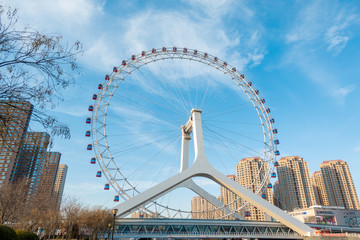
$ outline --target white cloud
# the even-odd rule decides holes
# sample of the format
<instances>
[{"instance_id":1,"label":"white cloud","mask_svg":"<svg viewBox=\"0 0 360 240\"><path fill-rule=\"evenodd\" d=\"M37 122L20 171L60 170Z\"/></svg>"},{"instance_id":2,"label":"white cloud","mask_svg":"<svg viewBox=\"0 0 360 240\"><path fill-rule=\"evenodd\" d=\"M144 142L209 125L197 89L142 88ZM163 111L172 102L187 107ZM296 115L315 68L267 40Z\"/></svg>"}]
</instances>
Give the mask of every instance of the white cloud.
<instances>
[{"instance_id":1,"label":"white cloud","mask_svg":"<svg viewBox=\"0 0 360 240\"><path fill-rule=\"evenodd\" d=\"M20 24L24 26L28 25L41 31L62 34L68 41L79 40L84 44L85 53L81 60L85 65L102 72L110 71L114 65L119 65L120 61L144 50L166 46L170 47L174 46L194 48L216 55L220 58L228 60L233 65L242 70L248 66L259 64L263 57L263 48L259 40L262 36L260 24L253 18L254 14L244 3L239 3L233 0L213 1L185 0L185 5L181 9L163 10L149 8L133 13L131 19L126 16L107 13L105 17L103 8L106 2L102 0L56 0L52 1L42 0L25 1L17 0L5 0L6 4L19 8ZM242 23L241 30L231 29L224 22L224 18L235 12L234 6L242 10L235 13L242 15L238 18ZM115 28L106 28L110 21ZM235 47L236 51L228 51Z\"/></svg>"},{"instance_id":2,"label":"white cloud","mask_svg":"<svg viewBox=\"0 0 360 240\"><path fill-rule=\"evenodd\" d=\"M313 82L316 86L320 88L321 92L326 94L334 99L336 103L341 105L345 103L346 97L356 89L356 85L351 85L347 86L341 81L339 79L331 70L314 56L303 49L304 48L298 47L300 48L294 48L287 53L285 61L288 65L290 63L298 67L307 78Z\"/></svg>"},{"instance_id":3,"label":"white cloud","mask_svg":"<svg viewBox=\"0 0 360 240\"><path fill-rule=\"evenodd\" d=\"M311 4L309 4L300 11L296 19L296 24L292 25L290 32L285 37L285 42L288 43L303 45L316 44L315 48L325 44L326 50L335 54L340 53L345 47L347 43L356 32L357 34L357 26L359 25L358 16L352 13L352 9L332 3L325 4L321 1L315 1Z\"/></svg>"},{"instance_id":4,"label":"white cloud","mask_svg":"<svg viewBox=\"0 0 360 240\"><path fill-rule=\"evenodd\" d=\"M141 50L150 49L154 47L169 46L188 47L210 52L214 54L220 54L225 52L225 48L237 44L236 39L229 39L222 28L222 26L216 25L212 25L213 21L209 21L205 18L195 20L189 15L178 12L165 12L150 10L133 17L129 22L129 26L124 37L124 39L128 46L133 51L140 52Z\"/></svg>"},{"instance_id":5,"label":"white cloud","mask_svg":"<svg viewBox=\"0 0 360 240\"><path fill-rule=\"evenodd\" d=\"M70 0L54 0L50 1L44 0L34 0L30 1L14 0L5 0L6 5L18 8L20 19L20 23L23 25L31 24L31 27L40 28L40 30L51 31L51 33L55 29L59 29L71 31L78 27L80 25L86 25L90 23L94 15L101 14L103 5L91 0L78 0L74 1Z\"/></svg>"},{"instance_id":6,"label":"white cloud","mask_svg":"<svg viewBox=\"0 0 360 240\"><path fill-rule=\"evenodd\" d=\"M346 97L357 87L353 85L347 87L343 81L339 81L339 78L333 70L328 68L326 64L326 60L322 59L322 55L327 52L334 57L340 53L355 34L358 34L357 28L359 24L357 15L353 14L353 10L344 5L340 5L336 3L331 3L320 1L314 1L310 4L304 4L303 10L300 10L290 30L285 36L285 42L289 44L289 49L286 54L286 64L291 64L297 67L325 93L335 99L338 104L344 104Z\"/></svg>"},{"instance_id":7,"label":"white cloud","mask_svg":"<svg viewBox=\"0 0 360 240\"><path fill-rule=\"evenodd\" d=\"M104 1L88 0L54 0L50 1L44 0L34 0L30 1L14 0L5 0L5 5L18 9L18 14L19 18L17 28L30 27L43 33L50 34L59 34L63 36L64 40L64 44L78 40L84 45L85 53L83 57L79 56L80 60L87 65L99 70L104 71L104 66L112 66L111 61L119 60L114 58L114 53L107 43L102 34L97 26L98 22L103 15L103 9Z\"/></svg>"},{"instance_id":8,"label":"white cloud","mask_svg":"<svg viewBox=\"0 0 360 240\"><path fill-rule=\"evenodd\" d=\"M355 85L351 85L351 86L342 87L335 90L334 91L334 95L340 97L340 98L344 98L349 94L356 89L356 86Z\"/></svg>"},{"instance_id":9,"label":"white cloud","mask_svg":"<svg viewBox=\"0 0 360 240\"><path fill-rule=\"evenodd\" d=\"M198 11L204 12L205 13L209 16L215 19L217 19L224 16L230 12L234 9L234 6L237 2L233 0L221 0L217 1L209 0L187 0L183 1L189 4ZM246 12L247 15L253 15L252 11L244 6L244 8L242 8L242 12Z\"/></svg>"},{"instance_id":10,"label":"white cloud","mask_svg":"<svg viewBox=\"0 0 360 240\"><path fill-rule=\"evenodd\" d=\"M285 37L285 41L288 43L296 43L306 41L310 41L318 37L321 32L322 26L323 21L320 21L321 19L319 8L321 7L319 2L312 2L314 3L306 6L309 6L301 10L296 18L296 25L292 26L290 31Z\"/></svg>"},{"instance_id":11,"label":"white cloud","mask_svg":"<svg viewBox=\"0 0 360 240\"><path fill-rule=\"evenodd\" d=\"M107 41L106 36L108 34L103 34L95 38L88 41L84 44L86 50L84 55L81 59L84 64L94 69L103 73L111 73L112 67L120 64L122 59L120 58L121 54L118 52L114 42Z\"/></svg>"},{"instance_id":12,"label":"white cloud","mask_svg":"<svg viewBox=\"0 0 360 240\"><path fill-rule=\"evenodd\" d=\"M341 52L345 47L349 39L349 37L345 36L335 36L328 40L330 45L329 46L327 49L329 51L334 50L336 54L337 53Z\"/></svg>"},{"instance_id":13,"label":"white cloud","mask_svg":"<svg viewBox=\"0 0 360 240\"><path fill-rule=\"evenodd\" d=\"M249 64L250 62L252 67L253 66L259 65L264 58L264 53L261 52L259 53L258 49L255 49L254 52L248 54Z\"/></svg>"},{"instance_id":14,"label":"white cloud","mask_svg":"<svg viewBox=\"0 0 360 240\"><path fill-rule=\"evenodd\" d=\"M349 15L346 13L339 13L339 14L336 18L335 22L331 27L330 26L326 32L325 37L326 41L329 45L327 49L327 51L332 51L336 54L341 52L345 47L350 38L348 35L350 34L347 30L347 28L353 24L355 19L357 19L357 15Z\"/></svg>"},{"instance_id":15,"label":"white cloud","mask_svg":"<svg viewBox=\"0 0 360 240\"><path fill-rule=\"evenodd\" d=\"M128 49L131 49L132 53L150 49L154 47L168 46L187 47L201 50L217 56L222 59L226 60L239 69L245 69L248 65L259 64L263 57L263 47L260 42L261 34L259 26L245 24L249 30L237 32L236 30L230 34L226 31L227 27L223 25L222 19L216 19L202 15L195 18L189 13L185 12L148 10L132 17L123 37ZM229 49L237 49L230 52Z\"/></svg>"}]
</instances>

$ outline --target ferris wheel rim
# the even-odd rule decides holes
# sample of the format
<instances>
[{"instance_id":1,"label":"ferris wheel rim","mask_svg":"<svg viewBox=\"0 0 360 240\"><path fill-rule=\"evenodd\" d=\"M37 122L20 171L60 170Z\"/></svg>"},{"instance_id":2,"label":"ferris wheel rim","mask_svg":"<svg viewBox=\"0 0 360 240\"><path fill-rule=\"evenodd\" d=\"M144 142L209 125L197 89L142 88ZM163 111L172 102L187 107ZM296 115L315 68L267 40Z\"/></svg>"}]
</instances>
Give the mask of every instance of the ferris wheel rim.
<instances>
[{"instance_id":1,"label":"ferris wheel rim","mask_svg":"<svg viewBox=\"0 0 360 240\"><path fill-rule=\"evenodd\" d=\"M131 73L148 64L162 60L174 59L178 59L194 61L205 64L218 70L225 74L240 87L245 94L246 94L256 110L261 123L264 135L264 162L272 162L276 161L277 146L273 141L278 139L275 137L274 126L269 109L266 105L264 100L248 79L242 74L237 71L236 68L224 61L210 54L193 49L183 48L176 48L174 47L164 51L164 48L154 49L135 55L128 59L123 61L122 64L116 67L116 72L109 74L109 78L103 82L103 87L98 93L98 99L95 101L91 124L92 140L97 161L108 182L118 193L124 200L132 198L134 194L140 192L126 178L121 172L113 158L110 149L107 139L106 128L107 112L112 96L118 87ZM113 166L111 170L116 170L116 175L110 173L109 166L110 161ZM265 187L265 179L258 189L258 192ZM119 185L117 178L123 182L123 186ZM267 171L270 172L275 168L273 167ZM162 207L175 210L167 206ZM108 159L108 164L103 160ZM189 213L187 210L181 212ZM107 98L107 102L102 100ZM108 156L103 155L106 152ZM268 149L267 154L265 149Z\"/></svg>"}]
</instances>

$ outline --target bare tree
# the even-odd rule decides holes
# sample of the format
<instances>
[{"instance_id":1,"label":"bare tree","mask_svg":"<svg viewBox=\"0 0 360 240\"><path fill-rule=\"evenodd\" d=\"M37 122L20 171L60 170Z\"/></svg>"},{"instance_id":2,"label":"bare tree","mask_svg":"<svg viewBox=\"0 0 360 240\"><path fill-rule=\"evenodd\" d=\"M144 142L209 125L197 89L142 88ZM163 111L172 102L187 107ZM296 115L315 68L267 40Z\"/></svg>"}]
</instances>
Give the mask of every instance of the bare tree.
<instances>
[{"instance_id":1,"label":"bare tree","mask_svg":"<svg viewBox=\"0 0 360 240\"><path fill-rule=\"evenodd\" d=\"M83 210L81 216L81 226L85 228L89 234L94 240L97 239L99 234L104 234L107 232L112 221L112 217L111 210L97 207L89 209L90 208L84 209Z\"/></svg>"},{"instance_id":2,"label":"bare tree","mask_svg":"<svg viewBox=\"0 0 360 240\"><path fill-rule=\"evenodd\" d=\"M29 187L26 180L21 180L16 182L12 184L8 183L3 185L0 189L0 224L4 224L6 221L8 224L12 224L18 221L23 215L26 210L26 204L27 194Z\"/></svg>"},{"instance_id":3,"label":"bare tree","mask_svg":"<svg viewBox=\"0 0 360 240\"><path fill-rule=\"evenodd\" d=\"M58 35L43 34L29 27L20 30L15 27L18 19L17 14L17 10L0 6L0 100L12 100L29 101L35 105L32 115L32 119L43 125L45 129L49 131L51 135L58 135L66 138L70 138L70 132L68 126L60 122L55 118L46 114L45 109L54 108L58 102L63 100L60 90L65 89L74 82L74 74L79 72L79 67L76 62L76 56L83 53L82 46L78 41L71 45L63 44L62 37ZM0 121L5 121L5 119L0 119Z\"/></svg>"},{"instance_id":4,"label":"bare tree","mask_svg":"<svg viewBox=\"0 0 360 240\"><path fill-rule=\"evenodd\" d=\"M68 198L63 201L61 209L62 217L62 223L67 235L67 239L71 239L72 234L73 235L75 227L79 225L81 217L81 212L83 208L82 204L78 202L79 201L73 198Z\"/></svg>"},{"instance_id":5,"label":"bare tree","mask_svg":"<svg viewBox=\"0 0 360 240\"><path fill-rule=\"evenodd\" d=\"M26 202L26 206L21 215L16 223L16 228L29 231L36 231L39 227L45 230L52 219L48 219L49 212L50 213L57 215L59 211L54 203L50 201L45 201L42 199L37 198L37 196L28 196Z\"/></svg>"},{"instance_id":6,"label":"bare tree","mask_svg":"<svg viewBox=\"0 0 360 240\"><path fill-rule=\"evenodd\" d=\"M39 226L43 231L44 229L44 235L49 239L52 237L50 236L55 236L56 232L57 229L60 228L61 224L60 211L57 207L51 207L46 209L45 208L42 212L41 217L41 222Z\"/></svg>"}]
</instances>

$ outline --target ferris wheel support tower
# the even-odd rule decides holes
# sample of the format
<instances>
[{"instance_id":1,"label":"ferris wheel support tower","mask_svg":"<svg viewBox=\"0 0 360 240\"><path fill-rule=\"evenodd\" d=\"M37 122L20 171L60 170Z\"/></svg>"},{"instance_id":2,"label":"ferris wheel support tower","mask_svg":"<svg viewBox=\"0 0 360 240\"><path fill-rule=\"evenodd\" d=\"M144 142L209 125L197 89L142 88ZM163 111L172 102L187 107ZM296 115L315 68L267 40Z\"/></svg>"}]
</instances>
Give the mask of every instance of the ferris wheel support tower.
<instances>
[{"instance_id":1,"label":"ferris wheel support tower","mask_svg":"<svg viewBox=\"0 0 360 240\"><path fill-rule=\"evenodd\" d=\"M247 202L255 206L283 224L304 236L310 236L314 234L314 230L306 225L270 203L246 188L228 178L213 167L208 161L205 154L205 150L203 140L203 136L201 118L201 110L196 109L192 109L190 118L186 125L182 127L183 131L182 152L182 162L180 172L174 176L137 195L130 199L115 207L118 209L118 217L126 216L135 210L141 207L146 203L157 198L187 182L194 177L204 177L210 179L238 195ZM188 168L188 148L189 134L193 132L195 157L193 164Z\"/></svg>"}]
</instances>

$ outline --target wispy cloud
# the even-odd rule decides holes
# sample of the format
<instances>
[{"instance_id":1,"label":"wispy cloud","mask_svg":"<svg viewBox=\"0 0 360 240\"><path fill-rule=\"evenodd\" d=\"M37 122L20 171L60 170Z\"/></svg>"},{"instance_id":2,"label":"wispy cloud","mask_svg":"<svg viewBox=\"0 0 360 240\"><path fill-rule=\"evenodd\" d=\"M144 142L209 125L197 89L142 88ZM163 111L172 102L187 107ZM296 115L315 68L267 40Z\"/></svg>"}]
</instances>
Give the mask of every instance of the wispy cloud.
<instances>
[{"instance_id":1,"label":"wispy cloud","mask_svg":"<svg viewBox=\"0 0 360 240\"><path fill-rule=\"evenodd\" d=\"M69 116L82 117L89 116L89 112L85 109L84 111L84 106L69 106L71 107L62 108L64 107L59 107L54 110L54 112L56 112L64 114L71 115Z\"/></svg>"},{"instance_id":2,"label":"wispy cloud","mask_svg":"<svg viewBox=\"0 0 360 240\"><path fill-rule=\"evenodd\" d=\"M346 97L356 89L356 85L347 85L343 82L338 80L341 79L338 77L324 64L318 58L307 52L302 48L294 48L286 54L286 60L285 60L288 64L290 63L298 67L302 72L306 78L312 81L316 86L320 88L322 92L333 98L336 102L336 103L341 105L345 103Z\"/></svg>"},{"instance_id":3,"label":"wispy cloud","mask_svg":"<svg viewBox=\"0 0 360 240\"><path fill-rule=\"evenodd\" d=\"M344 103L347 96L356 89L355 85L348 85L338 79L342 79L334 71L326 65L327 59L323 59L321 55L328 55L327 58L335 58L341 53L353 36L359 34L357 30L360 24L358 20L357 14L353 13L353 10L346 5L342 5L333 2L331 3L320 1L314 1L310 4L304 4L290 30L285 36L285 43L289 45L289 50L286 54L286 63L291 64L298 67L304 74L309 79L340 104Z\"/></svg>"},{"instance_id":4,"label":"wispy cloud","mask_svg":"<svg viewBox=\"0 0 360 240\"><path fill-rule=\"evenodd\" d=\"M79 0L75 1L69 0L54 0L50 1L44 0L23 1L19 0L5 0L5 4L19 8L19 13L21 17L20 24L25 25L31 21L31 27L39 28L43 31L53 32L55 30L54 26L56 26L56 31L73 32L73 34L77 35L75 29L79 29L79 25L83 27L90 24L94 16L97 15L102 14L103 8L103 4L98 1L88 0Z\"/></svg>"},{"instance_id":5,"label":"wispy cloud","mask_svg":"<svg viewBox=\"0 0 360 240\"><path fill-rule=\"evenodd\" d=\"M183 12L173 11L160 11L151 9L134 16L131 20L128 28L124 37L130 49L139 52L145 49L150 49L155 46L176 46L181 47L185 46L218 54L224 51L226 47L238 44L238 39L231 39L224 33L224 29L220 26L212 21L207 18L199 18L195 19L190 15Z\"/></svg>"},{"instance_id":6,"label":"wispy cloud","mask_svg":"<svg viewBox=\"0 0 360 240\"><path fill-rule=\"evenodd\" d=\"M324 46L326 50L334 54L338 54L345 48L348 41L358 32L357 29L360 23L358 15L354 14L352 9L347 7L346 5L340 5L333 2L331 3L325 3L322 1L315 1L311 4L307 4L299 13L294 24L289 32L285 36L285 41L292 44L303 45L316 44L316 47Z\"/></svg>"},{"instance_id":7,"label":"wispy cloud","mask_svg":"<svg viewBox=\"0 0 360 240\"><path fill-rule=\"evenodd\" d=\"M285 35L285 41L288 43L295 43L308 42L318 38L322 31L322 21L320 21L321 17L319 9L320 7L320 2L313 2L313 4L309 5L301 10L296 18L295 25L291 26L291 30Z\"/></svg>"},{"instance_id":8,"label":"wispy cloud","mask_svg":"<svg viewBox=\"0 0 360 240\"><path fill-rule=\"evenodd\" d=\"M339 97L341 98L345 98L345 97L356 89L356 86L354 85L350 85L352 86L348 86L342 87L338 89L334 90L334 95Z\"/></svg>"},{"instance_id":9,"label":"wispy cloud","mask_svg":"<svg viewBox=\"0 0 360 240\"><path fill-rule=\"evenodd\" d=\"M232 0L213 1L211 0L185 0L183 1L187 3L192 6L191 7L196 9L202 12L215 19L219 19L219 17L222 17L232 11L233 9L234 4L236 4L236 1ZM247 12L252 14L252 12L247 8L246 7Z\"/></svg>"},{"instance_id":10,"label":"wispy cloud","mask_svg":"<svg viewBox=\"0 0 360 240\"><path fill-rule=\"evenodd\" d=\"M179 9L168 9L142 8L132 13L131 18L127 16L104 13L105 1L85 0L74 1L68 0L56 0L52 1L40 0L28 1L12 0L11 5L19 8L21 24L25 26L29 23L34 27L42 31L64 34L67 38L79 40L83 43L86 50L85 54L81 61L86 65L98 71L111 71L112 67L133 54L156 47L169 46L196 48L210 53L227 60L240 69L259 64L264 56L264 47L260 40L262 36L262 26L254 17L253 11L243 3L239 3L233 0L217 1L184 0L184 6ZM231 14L238 14L239 11L235 12L234 6L239 6L242 20L241 30L229 28L225 23L225 18ZM106 28L110 21L115 28Z\"/></svg>"},{"instance_id":11,"label":"wispy cloud","mask_svg":"<svg viewBox=\"0 0 360 240\"><path fill-rule=\"evenodd\" d=\"M356 20L358 16L354 14L350 14L343 10L336 16L334 24L330 27L328 28L325 34L325 39L329 46L328 45L327 51L331 51L335 53L336 54L340 53L345 47L350 38L351 34L352 35L348 28L351 28L352 25L357 25L360 23Z\"/></svg>"}]
</instances>

